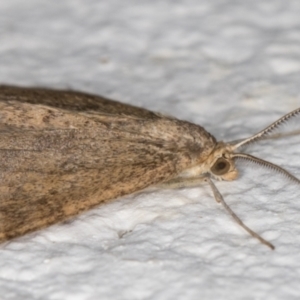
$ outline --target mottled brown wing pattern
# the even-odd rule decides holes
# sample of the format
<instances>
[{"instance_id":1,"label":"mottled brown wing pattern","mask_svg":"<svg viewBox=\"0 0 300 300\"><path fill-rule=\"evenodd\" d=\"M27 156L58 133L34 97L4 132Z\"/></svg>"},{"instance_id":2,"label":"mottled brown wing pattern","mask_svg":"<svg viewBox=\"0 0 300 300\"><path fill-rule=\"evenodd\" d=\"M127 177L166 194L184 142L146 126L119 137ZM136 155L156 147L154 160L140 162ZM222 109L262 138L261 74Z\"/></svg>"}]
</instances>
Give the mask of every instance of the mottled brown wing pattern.
<instances>
[{"instance_id":1,"label":"mottled brown wing pattern","mask_svg":"<svg viewBox=\"0 0 300 300\"><path fill-rule=\"evenodd\" d=\"M59 108L67 110L84 112L82 111L97 111L103 114L122 115L135 116L143 119L148 118L153 119L157 118L157 114L148 110L130 105L121 103L101 96L98 96L80 92L74 91L55 90L42 88L28 88L4 85L0 86L0 101L5 101L12 100L25 103L46 105L52 107Z\"/></svg>"},{"instance_id":2,"label":"mottled brown wing pattern","mask_svg":"<svg viewBox=\"0 0 300 300\"><path fill-rule=\"evenodd\" d=\"M200 153L204 156L210 153L215 143L214 139L200 127L187 122L160 117L154 113L141 109L120 104L119 109L114 113L115 106L108 100L95 97L93 106L88 108L83 105L91 96L79 93L83 100L78 104L73 92L61 92L67 95L63 107L58 104L61 94L56 91L40 90L28 89L22 94L19 88L14 92L0 86L0 242L64 220L101 203L142 189L148 186L168 180L192 165L199 162ZM194 130L191 134L191 125ZM133 113L129 114L131 108ZM140 116L139 111L144 115ZM40 93L38 97L35 93Z\"/></svg>"}]
</instances>

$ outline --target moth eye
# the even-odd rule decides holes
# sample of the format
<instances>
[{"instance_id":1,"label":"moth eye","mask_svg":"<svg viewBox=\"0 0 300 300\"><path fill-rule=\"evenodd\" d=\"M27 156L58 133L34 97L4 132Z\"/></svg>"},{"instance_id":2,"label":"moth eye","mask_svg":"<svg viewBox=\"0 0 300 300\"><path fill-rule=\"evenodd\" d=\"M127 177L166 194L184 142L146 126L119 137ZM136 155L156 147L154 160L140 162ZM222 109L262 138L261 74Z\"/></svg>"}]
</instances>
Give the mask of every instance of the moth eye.
<instances>
[{"instance_id":1,"label":"moth eye","mask_svg":"<svg viewBox=\"0 0 300 300\"><path fill-rule=\"evenodd\" d=\"M216 162L214 164L211 169L211 172L216 175L222 175L228 172L230 168L230 164L226 159L222 158L218 158Z\"/></svg>"}]
</instances>

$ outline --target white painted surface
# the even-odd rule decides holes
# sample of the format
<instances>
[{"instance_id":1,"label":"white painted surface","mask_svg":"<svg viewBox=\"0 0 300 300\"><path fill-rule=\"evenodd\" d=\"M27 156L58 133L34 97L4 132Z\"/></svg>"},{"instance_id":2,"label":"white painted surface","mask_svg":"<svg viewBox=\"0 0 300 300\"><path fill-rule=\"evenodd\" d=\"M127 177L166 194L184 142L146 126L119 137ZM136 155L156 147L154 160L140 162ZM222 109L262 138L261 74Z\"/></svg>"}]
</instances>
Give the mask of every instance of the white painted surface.
<instances>
[{"instance_id":1,"label":"white painted surface","mask_svg":"<svg viewBox=\"0 0 300 300\"><path fill-rule=\"evenodd\" d=\"M300 106L300 2L296 0L251 1L215 0L150 1L142 0L87 0L44 1L32 0L1 0L0 5L0 83L84 90L186 119L202 125L219 139L232 140L254 133L284 114ZM96 209L65 224L51 227L0 246L0 299L131 299L300 299L300 255L300 193L299 188L267 170L240 164L241 178L233 183L216 183L229 204L248 225L276 245L276 250L272 251L260 244L237 226L213 199L207 185L192 189L149 191L122 199ZM299 136L283 140L263 142L248 150L253 154L279 164L300 177Z\"/></svg>"}]
</instances>

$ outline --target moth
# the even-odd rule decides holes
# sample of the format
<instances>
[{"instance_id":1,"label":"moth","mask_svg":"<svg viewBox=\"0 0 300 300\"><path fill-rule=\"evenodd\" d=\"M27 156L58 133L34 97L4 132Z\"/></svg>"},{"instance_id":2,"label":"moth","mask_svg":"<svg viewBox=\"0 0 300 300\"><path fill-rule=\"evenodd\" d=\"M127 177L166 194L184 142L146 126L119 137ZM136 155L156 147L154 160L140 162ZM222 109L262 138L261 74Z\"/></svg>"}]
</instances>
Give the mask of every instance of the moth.
<instances>
[{"instance_id":1,"label":"moth","mask_svg":"<svg viewBox=\"0 0 300 300\"><path fill-rule=\"evenodd\" d=\"M5 241L68 219L100 204L144 189L151 186L177 187L196 186L204 182L210 185L215 198L245 230L264 244L274 250L273 245L245 225L226 203L214 183L215 180L235 180L239 174L234 163L236 159L248 160L282 173L295 182L300 183L297 178L277 165L242 152L236 152L241 148L263 138L287 121L300 113L300 108L287 114L263 130L248 138L235 142L219 142L201 126L140 108L110 100L102 97L74 91L64 91L39 88L26 88L10 86L0 86L0 243Z\"/></svg>"}]
</instances>

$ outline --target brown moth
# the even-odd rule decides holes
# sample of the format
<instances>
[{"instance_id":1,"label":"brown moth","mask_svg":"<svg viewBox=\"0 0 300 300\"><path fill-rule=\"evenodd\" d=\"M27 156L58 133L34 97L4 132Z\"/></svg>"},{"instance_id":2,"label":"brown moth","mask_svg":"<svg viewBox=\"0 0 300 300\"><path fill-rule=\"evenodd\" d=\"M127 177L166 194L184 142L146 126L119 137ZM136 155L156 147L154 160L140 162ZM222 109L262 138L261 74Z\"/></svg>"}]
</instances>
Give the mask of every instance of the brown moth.
<instances>
[{"instance_id":1,"label":"brown moth","mask_svg":"<svg viewBox=\"0 0 300 300\"><path fill-rule=\"evenodd\" d=\"M100 97L79 92L7 86L0 86L0 242L2 242L65 220L102 203L155 185L172 187L195 186L204 181L210 185L215 197L241 226L253 236L272 249L275 247L245 225L227 205L212 180L235 180L238 174L234 159L245 159L274 169L286 175L295 182L300 182L297 178L278 166L245 153L235 153L239 148L263 138L286 121L300 113L300 108L286 115L263 130L249 138L233 143L219 142L201 126L155 113L147 110Z\"/></svg>"}]
</instances>

